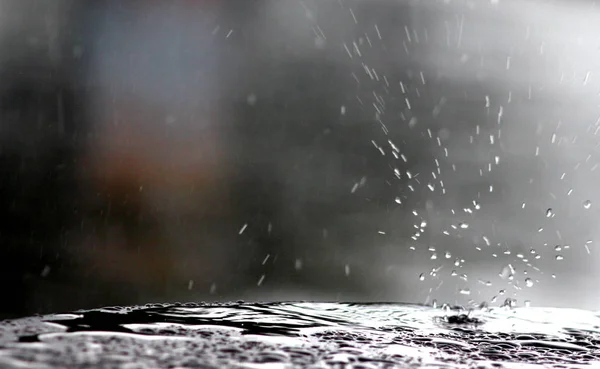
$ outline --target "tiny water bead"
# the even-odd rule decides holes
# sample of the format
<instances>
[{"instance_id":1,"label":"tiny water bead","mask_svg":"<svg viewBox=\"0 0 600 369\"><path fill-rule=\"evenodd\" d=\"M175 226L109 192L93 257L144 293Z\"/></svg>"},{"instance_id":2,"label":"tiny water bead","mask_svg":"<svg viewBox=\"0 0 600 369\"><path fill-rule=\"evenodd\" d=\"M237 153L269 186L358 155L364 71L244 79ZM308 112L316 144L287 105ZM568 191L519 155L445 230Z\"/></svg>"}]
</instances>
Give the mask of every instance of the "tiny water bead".
<instances>
[{"instance_id":1,"label":"tiny water bead","mask_svg":"<svg viewBox=\"0 0 600 369\"><path fill-rule=\"evenodd\" d=\"M554 217L554 213L552 209L550 208L548 209L547 209L546 213L546 217L549 218Z\"/></svg>"},{"instance_id":2,"label":"tiny water bead","mask_svg":"<svg viewBox=\"0 0 600 369\"><path fill-rule=\"evenodd\" d=\"M465 295L470 295L471 293L470 289L468 288L464 288L459 290L459 293Z\"/></svg>"},{"instance_id":3,"label":"tiny water bead","mask_svg":"<svg viewBox=\"0 0 600 369\"><path fill-rule=\"evenodd\" d=\"M592 204L590 200L586 200L585 202L584 200L583 207L586 209L590 209L592 205Z\"/></svg>"},{"instance_id":4,"label":"tiny water bead","mask_svg":"<svg viewBox=\"0 0 600 369\"><path fill-rule=\"evenodd\" d=\"M525 281L525 285L528 287L533 287L534 283L532 279L530 278L526 278Z\"/></svg>"},{"instance_id":5,"label":"tiny water bead","mask_svg":"<svg viewBox=\"0 0 600 369\"><path fill-rule=\"evenodd\" d=\"M199 303L153 304L137 307L115 307L27 318L0 322L0 368L134 368L139 369L162 368L250 368L257 369L288 368L391 368L406 369L431 368L473 369L518 368L592 368L600 365L600 343L596 327L600 326L600 317L592 311L535 308L525 301L525 307L519 307L515 299L508 296L500 306L490 307L486 304L474 304L470 310L433 301L431 305L379 303L320 303L300 302L278 303Z\"/></svg>"}]
</instances>

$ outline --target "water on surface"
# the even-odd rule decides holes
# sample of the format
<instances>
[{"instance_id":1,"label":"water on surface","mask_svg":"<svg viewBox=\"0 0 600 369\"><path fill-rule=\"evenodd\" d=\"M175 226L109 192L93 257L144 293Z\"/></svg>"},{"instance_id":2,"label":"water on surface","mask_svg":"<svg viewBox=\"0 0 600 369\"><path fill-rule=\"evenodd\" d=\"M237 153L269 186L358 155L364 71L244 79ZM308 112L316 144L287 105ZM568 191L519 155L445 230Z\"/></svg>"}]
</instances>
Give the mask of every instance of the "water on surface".
<instances>
[{"instance_id":1,"label":"water on surface","mask_svg":"<svg viewBox=\"0 0 600 369\"><path fill-rule=\"evenodd\" d=\"M600 317L595 312L578 310L530 308L498 308L472 312L468 316L456 317L464 312L454 309L434 308L416 305L331 303L258 303L190 304L159 304L136 307L115 307L0 322L0 368L290 368L561 368L600 367Z\"/></svg>"}]
</instances>

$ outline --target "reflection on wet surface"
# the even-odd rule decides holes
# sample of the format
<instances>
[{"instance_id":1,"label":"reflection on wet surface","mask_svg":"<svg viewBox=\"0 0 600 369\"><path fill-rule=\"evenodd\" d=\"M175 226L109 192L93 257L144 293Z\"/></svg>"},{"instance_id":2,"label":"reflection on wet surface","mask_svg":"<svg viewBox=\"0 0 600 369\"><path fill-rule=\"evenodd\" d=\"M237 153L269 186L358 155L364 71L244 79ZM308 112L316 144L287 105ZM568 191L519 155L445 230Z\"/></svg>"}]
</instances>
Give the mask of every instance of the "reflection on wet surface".
<instances>
[{"instance_id":1,"label":"reflection on wet surface","mask_svg":"<svg viewBox=\"0 0 600 369\"><path fill-rule=\"evenodd\" d=\"M433 308L419 305L330 303L239 303L226 304L153 304L136 307L116 307L0 322L0 366L7 368L29 367L38 368L219 368L223 367L266 368L474 368L574 368L600 364L600 318L593 312L581 310L501 307L468 312L452 307ZM465 313L469 319L451 318Z\"/></svg>"}]
</instances>

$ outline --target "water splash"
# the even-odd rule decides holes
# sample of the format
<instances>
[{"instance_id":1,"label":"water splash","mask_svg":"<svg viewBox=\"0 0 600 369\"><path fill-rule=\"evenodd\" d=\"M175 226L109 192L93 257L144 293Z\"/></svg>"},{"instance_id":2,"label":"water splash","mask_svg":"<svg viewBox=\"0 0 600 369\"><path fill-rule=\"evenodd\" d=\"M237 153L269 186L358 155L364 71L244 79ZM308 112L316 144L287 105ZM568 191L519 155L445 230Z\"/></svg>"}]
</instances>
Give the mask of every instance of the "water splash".
<instances>
[{"instance_id":1,"label":"water splash","mask_svg":"<svg viewBox=\"0 0 600 369\"><path fill-rule=\"evenodd\" d=\"M340 367L365 368L526 368L576 368L591 364L600 364L600 318L594 313L580 310L525 308L513 309L513 300L503 308L486 308L468 313L458 307L435 308L417 305L389 304L309 303L158 304L137 307L118 307L0 322L0 368L30 367L35 368L144 368L167 367L190 368L336 368Z\"/></svg>"}]
</instances>

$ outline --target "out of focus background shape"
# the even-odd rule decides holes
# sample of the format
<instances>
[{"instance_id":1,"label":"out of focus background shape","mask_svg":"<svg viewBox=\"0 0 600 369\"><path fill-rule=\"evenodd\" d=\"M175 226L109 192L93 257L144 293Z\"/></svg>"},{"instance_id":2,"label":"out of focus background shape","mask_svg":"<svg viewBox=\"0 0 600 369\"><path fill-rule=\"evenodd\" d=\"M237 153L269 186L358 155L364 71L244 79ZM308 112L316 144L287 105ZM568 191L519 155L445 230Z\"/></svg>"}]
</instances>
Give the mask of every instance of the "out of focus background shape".
<instances>
[{"instance_id":1,"label":"out of focus background shape","mask_svg":"<svg viewBox=\"0 0 600 369\"><path fill-rule=\"evenodd\" d=\"M135 304L155 301L296 300L392 301L425 303L500 304L508 298L537 305L597 308L598 257L600 89L600 12L593 1L413 0L185 0L76 1L2 0L0 6L0 281L4 289L0 317L8 317L109 305Z\"/></svg>"}]
</instances>

